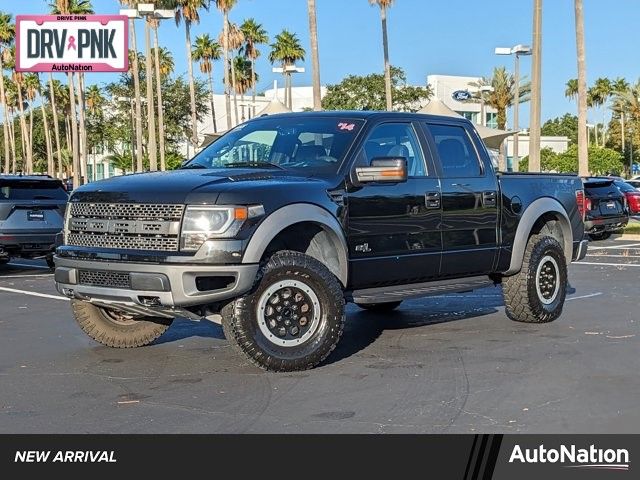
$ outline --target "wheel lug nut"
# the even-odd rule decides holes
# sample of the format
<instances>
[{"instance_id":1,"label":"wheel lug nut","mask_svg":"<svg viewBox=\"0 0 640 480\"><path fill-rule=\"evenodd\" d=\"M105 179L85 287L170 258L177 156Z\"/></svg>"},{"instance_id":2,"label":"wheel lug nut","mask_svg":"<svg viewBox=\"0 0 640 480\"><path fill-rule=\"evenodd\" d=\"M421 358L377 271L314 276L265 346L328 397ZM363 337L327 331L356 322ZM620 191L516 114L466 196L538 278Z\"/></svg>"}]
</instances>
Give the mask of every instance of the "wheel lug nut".
<instances>
[{"instance_id":1,"label":"wheel lug nut","mask_svg":"<svg viewBox=\"0 0 640 480\"><path fill-rule=\"evenodd\" d=\"M282 337L286 335L286 329L284 327L280 327L278 330L278 335Z\"/></svg>"},{"instance_id":2,"label":"wheel lug nut","mask_svg":"<svg viewBox=\"0 0 640 480\"><path fill-rule=\"evenodd\" d=\"M296 326L292 326L294 327L291 327L289 331L290 331L291 335L297 335L299 331L298 327Z\"/></svg>"},{"instance_id":3,"label":"wheel lug nut","mask_svg":"<svg viewBox=\"0 0 640 480\"><path fill-rule=\"evenodd\" d=\"M277 318L277 321L282 321L283 317L280 315L279 315L275 318Z\"/></svg>"},{"instance_id":4,"label":"wheel lug nut","mask_svg":"<svg viewBox=\"0 0 640 480\"><path fill-rule=\"evenodd\" d=\"M284 325L286 326L289 326L291 323L289 319L287 319L284 321Z\"/></svg>"}]
</instances>

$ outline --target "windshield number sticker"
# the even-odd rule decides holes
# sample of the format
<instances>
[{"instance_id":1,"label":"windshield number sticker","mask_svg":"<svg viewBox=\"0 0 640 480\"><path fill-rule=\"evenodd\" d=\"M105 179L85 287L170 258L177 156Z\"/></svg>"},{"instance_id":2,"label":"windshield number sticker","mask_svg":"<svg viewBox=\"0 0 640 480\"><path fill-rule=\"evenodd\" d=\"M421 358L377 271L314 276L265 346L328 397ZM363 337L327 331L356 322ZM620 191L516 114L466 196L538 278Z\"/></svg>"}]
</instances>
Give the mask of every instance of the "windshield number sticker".
<instances>
[{"instance_id":1,"label":"windshield number sticker","mask_svg":"<svg viewBox=\"0 0 640 480\"><path fill-rule=\"evenodd\" d=\"M353 131L355 127L355 124L353 123L349 123L341 122L339 123L338 124L338 128L343 131Z\"/></svg>"}]
</instances>

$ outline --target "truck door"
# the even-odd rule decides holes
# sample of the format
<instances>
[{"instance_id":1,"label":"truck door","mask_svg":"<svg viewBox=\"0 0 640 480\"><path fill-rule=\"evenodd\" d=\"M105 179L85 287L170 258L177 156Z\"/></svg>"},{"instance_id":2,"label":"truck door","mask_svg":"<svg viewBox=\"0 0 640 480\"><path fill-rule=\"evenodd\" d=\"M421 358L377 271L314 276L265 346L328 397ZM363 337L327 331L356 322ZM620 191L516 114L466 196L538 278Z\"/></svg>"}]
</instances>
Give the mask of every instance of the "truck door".
<instances>
[{"instance_id":1,"label":"truck door","mask_svg":"<svg viewBox=\"0 0 640 480\"><path fill-rule=\"evenodd\" d=\"M492 272L498 249L497 225L498 221L498 190L497 179L492 169L483 162L465 126L459 123L449 123L429 122L425 124L429 139L437 153L440 169L442 193L442 231L443 253L440 275L444 277L451 276L486 274Z\"/></svg>"},{"instance_id":2,"label":"truck door","mask_svg":"<svg viewBox=\"0 0 640 480\"><path fill-rule=\"evenodd\" d=\"M427 150L423 149L414 124L407 122L382 123L372 128L356 157L355 166L369 165L375 157L403 157L407 159L409 179L405 182L393 184L371 183L351 188L347 195L348 209L348 240L350 263L350 283L353 288L359 288L425 281L437 277L440 268L441 242L439 228L441 209L437 201L440 191L439 182ZM435 196L428 209L425 195L428 191ZM427 156L429 163L425 162Z\"/></svg>"}]
</instances>

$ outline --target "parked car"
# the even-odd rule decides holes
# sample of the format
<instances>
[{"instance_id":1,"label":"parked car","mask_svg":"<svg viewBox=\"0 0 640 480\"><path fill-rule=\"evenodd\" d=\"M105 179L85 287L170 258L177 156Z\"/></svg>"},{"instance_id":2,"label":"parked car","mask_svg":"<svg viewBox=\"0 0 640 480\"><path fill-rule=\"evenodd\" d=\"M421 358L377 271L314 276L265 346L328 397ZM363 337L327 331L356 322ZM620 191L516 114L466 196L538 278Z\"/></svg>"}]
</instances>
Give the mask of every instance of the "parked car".
<instances>
[{"instance_id":1,"label":"parked car","mask_svg":"<svg viewBox=\"0 0 640 480\"><path fill-rule=\"evenodd\" d=\"M55 237L63 230L63 221L68 195L61 181L47 176L22 176L0 175L0 263L6 263L13 257L33 258L42 257L46 258L48 265L53 268L53 252L55 248Z\"/></svg>"},{"instance_id":2,"label":"parked car","mask_svg":"<svg viewBox=\"0 0 640 480\"><path fill-rule=\"evenodd\" d=\"M625 182L627 183L637 190L640 190L640 180L629 180Z\"/></svg>"},{"instance_id":3,"label":"parked car","mask_svg":"<svg viewBox=\"0 0 640 480\"><path fill-rule=\"evenodd\" d=\"M615 186L622 192L626 199L627 206L629 211L629 215L633 216L640 215L640 191L633 187L629 182L623 181L614 181Z\"/></svg>"},{"instance_id":4,"label":"parked car","mask_svg":"<svg viewBox=\"0 0 640 480\"><path fill-rule=\"evenodd\" d=\"M567 264L585 256L588 241L584 239L584 194L581 179L575 175L495 174L487 150L470 121L419 114L379 112L313 112L258 117L233 129L199 153L179 170L118 177L82 186L71 195L65 226L64 244L57 249L55 278L59 292L70 298L72 311L81 328L96 341L111 347L124 348L147 345L163 334L175 317L221 321L226 337L253 363L268 370L288 371L312 368L329 355L340 339L345 323L345 302L354 302L363 309L384 312L397 308L405 299L472 290L502 282L507 315L516 322L547 323L560 317L567 292Z\"/></svg>"},{"instance_id":5,"label":"parked car","mask_svg":"<svg viewBox=\"0 0 640 480\"><path fill-rule=\"evenodd\" d=\"M583 179L586 198L585 230L591 240L596 241L604 240L610 237L612 233L622 231L629 221L629 211L625 194L617 187L616 183L622 183L608 177L589 177Z\"/></svg>"}]
</instances>

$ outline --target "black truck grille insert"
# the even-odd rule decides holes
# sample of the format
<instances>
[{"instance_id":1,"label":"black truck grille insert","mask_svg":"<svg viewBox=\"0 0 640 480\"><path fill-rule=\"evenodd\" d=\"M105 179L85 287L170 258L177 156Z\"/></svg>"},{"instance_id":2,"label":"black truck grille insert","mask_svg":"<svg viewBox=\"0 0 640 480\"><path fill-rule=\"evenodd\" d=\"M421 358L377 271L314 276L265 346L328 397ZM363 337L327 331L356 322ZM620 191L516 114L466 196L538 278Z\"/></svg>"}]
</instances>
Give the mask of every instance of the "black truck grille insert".
<instances>
[{"instance_id":1,"label":"black truck grille insert","mask_svg":"<svg viewBox=\"0 0 640 480\"><path fill-rule=\"evenodd\" d=\"M101 248L174 252L179 250L179 242L180 224L184 209L184 205L165 204L72 203L71 202L67 227L68 231L66 245Z\"/></svg>"},{"instance_id":2,"label":"black truck grille insert","mask_svg":"<svg viewBox=\"0 0 640 480\"><path fill-rule=\"evenodd\" d=\"M106 287L126 289L130 289L131 287L129 273L125 272L102 271L84 270L79 270L79 284L89 286Z\"/></svg>"}]
</instances>

